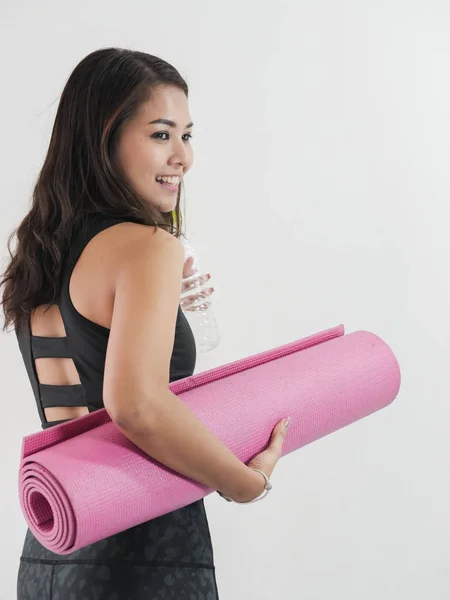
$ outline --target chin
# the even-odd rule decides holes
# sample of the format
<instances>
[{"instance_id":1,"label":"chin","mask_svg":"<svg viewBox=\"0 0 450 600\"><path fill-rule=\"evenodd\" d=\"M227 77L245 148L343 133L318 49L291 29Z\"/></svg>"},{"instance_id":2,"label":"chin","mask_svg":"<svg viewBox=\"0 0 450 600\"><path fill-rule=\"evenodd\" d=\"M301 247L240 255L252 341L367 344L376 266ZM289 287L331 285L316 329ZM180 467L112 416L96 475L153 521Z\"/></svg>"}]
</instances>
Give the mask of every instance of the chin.
<instances>
[{"instance_id":1,"label":"chin","mask_svg":"<svg viewBox=\"0 0 450 600\"><path fill-rule=\"evenodd\" d=\"M156 201L153 197L153 199L147 201L155 207L162 213L166 213L170 212L175 209L177 204L177 200L175 199L171 201L166 200L160 200L156 199Z\"/></svg>"},{"instance_id":2,"label":"chin","mask_svg":"<svg viewBox=\"0 0 450 600\"><path fill-rule=\"evenodd\" d=\"M160 212L165 213L167 213L173 211L176 207L176 201L170 203L166 202L167 203L161 203L161 205L159 207Z\"/></svg>"}]
</instances>

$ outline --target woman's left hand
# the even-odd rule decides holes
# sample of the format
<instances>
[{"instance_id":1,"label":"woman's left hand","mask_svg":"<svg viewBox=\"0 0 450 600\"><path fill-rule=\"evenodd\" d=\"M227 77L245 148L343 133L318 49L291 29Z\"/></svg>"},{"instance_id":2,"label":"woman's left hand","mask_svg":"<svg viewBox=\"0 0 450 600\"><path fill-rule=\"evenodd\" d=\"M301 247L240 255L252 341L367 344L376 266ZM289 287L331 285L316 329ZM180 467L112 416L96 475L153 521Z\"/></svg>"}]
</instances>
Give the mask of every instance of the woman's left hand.
<instances>
[{"instance_id":1,"label":"woman's left hand","mask_svg":"<svg viewBox=\"0 0 450 600\"><path fill-rule=\"evenodd\" d=\"M184 294L194 282L197 285L205 285L211 277L211 273L203 274L198 273L195 279L189 282L185 282L184 279L189 278L197 272L193 267L194 257L188 257L184 263L183 272L183 278L181 294ZM201 291L183 298L181 304L181 308L185 311L194 311L193 305L199 298L203 300L213 294L215 288L211 287L209 288L205 288Z\"/></svg>"}]
</instances>

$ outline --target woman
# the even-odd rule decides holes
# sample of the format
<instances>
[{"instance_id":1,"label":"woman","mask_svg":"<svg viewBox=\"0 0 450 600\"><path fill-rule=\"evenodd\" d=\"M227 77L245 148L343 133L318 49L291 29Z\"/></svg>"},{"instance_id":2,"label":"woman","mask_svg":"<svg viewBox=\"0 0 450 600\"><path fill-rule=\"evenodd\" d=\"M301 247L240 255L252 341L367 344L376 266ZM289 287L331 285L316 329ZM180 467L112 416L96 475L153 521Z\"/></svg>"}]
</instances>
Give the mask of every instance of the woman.
<instances>
[{"instance_id":1,"label":"woman","mask_svg":"<svg viewBox=\"0 0 450 600\"><path fill-rule=\"evenodd\" d=\"M183 274L188 267L179 238L181 185L193 162L187 85L176 69L163 60L141 52L112 48L92 52L77 65L62 92L47 155L34 190L32 207L18 227L16 251L5 273L3 302L6 319L4 328L13 323L37 405L43 429L105 407L117 427L137 446L164 465L221 492L228 499L244 503L260 497L280 455L286 430L281 421L274 429L268 449L244 466L168 388L170 382L193 374L196 360L195 339L180 306ZM18 572L17 600L69 599L130 600L170 598L204 600L218 599L212 544L203 499L64 556L49 551L27 530Z\"/></svg>"}]
</instances>

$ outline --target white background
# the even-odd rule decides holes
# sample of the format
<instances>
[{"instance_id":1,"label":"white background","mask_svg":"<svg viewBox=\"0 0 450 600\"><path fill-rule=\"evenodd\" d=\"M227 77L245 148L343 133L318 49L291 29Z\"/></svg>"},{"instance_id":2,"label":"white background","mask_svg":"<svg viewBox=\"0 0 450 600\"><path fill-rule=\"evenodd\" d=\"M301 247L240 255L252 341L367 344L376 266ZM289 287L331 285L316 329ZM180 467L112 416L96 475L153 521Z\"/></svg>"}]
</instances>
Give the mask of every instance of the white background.
<instances>
[{"instance_id":1,"label":"white background","mask_svg":"<svg viewBox=\"0 0 450 600\"><path fill-rule=\"evenodd\" d=\"M319 1L313 2L210 1L44 2L1 0L0 184L2 257L7 258L6 238L28 210L31 191L45 155L59 95L72 69L85 55L100 47L119 46L146 51L171 61L189 81L196 161L186 183L187 228L195 237L202 266L213 274L215 308L221 331L221 345L211 353L199 356L197 372L244 357L343 323L347 332L364 329L380 335L394 350L402 370L402 390L392 406L281 459L272 477L273 490L265 501L249 506L230 505L214 493L207 500L221 600L297 599L302 600L447 600L450 596L449 380L450 352L449 198L450 190L450 4L437 0ZM22 436L40 429L39 419L14 332L0 337L2 490L0 503L1 600L15 599L16 575L26 527L17 497L17 472Z\"/></svg>"}]
</instances>

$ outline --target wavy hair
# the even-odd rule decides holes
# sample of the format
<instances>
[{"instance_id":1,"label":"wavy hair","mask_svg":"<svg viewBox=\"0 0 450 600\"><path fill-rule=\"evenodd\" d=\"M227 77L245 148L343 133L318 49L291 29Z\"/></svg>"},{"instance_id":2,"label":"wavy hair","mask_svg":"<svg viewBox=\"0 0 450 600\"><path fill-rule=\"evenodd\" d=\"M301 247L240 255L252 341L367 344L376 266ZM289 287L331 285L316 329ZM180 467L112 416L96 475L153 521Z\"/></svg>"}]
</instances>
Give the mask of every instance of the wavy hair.
<instances>
[{"instance_id":1,"label":"wavy hair","mask_svg":"<svg viewBox=\"0 0 450 600\"><path fill-rule=\"evenodd\" d=\"M137 114L142 104L150 98L152 90L157 86L167 84L177 86L188 96L188 86L177 70L161 58L142 52L118 48L106 48L91 52L75 68L68 79L61 95L46 156L33 190L31 207L26 215L9 237L7 243L10 259L0 283L4 288L2 302L5 318L3 330L13 325L17 330L24 326L32 310L42 304L52 304L57 297L64 256L75 230L84 224L90 214L97 213L124 218L165 229L177 237L182 235L180 228L182 221L180 205L182 189L180 185L175 210L164 214L140 196L124 179L114 165L114 155L122 126ZM15 251L11 253L11 245L14 235L18 238Z\"/></svg>"}]
</instances>

